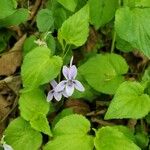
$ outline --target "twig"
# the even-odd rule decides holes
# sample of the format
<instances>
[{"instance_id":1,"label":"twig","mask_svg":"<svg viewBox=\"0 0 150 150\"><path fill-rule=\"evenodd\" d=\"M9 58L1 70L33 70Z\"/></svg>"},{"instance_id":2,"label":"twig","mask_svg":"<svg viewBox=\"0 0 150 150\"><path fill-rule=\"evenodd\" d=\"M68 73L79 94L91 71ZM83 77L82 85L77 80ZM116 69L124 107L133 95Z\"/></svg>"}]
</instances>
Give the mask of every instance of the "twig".
<instances>
[{"instance_id":1,"label":"twig","mask_svg":"<svg viewBox=\"0 0 150 150\"><path fill-rule=\"evenodd\" d=\"M0 120L0 124L4 122L7 118L13 111L16 107L18 103L18 96L16 96L15 100L12 107L8 113Z\"/></svg>"},{"instance_id":2,"label":"twig","mask_svg":"<svg viewBox=\"0 0 150 150\"><path fill-rule=\"evenodd\" d=\"M114 123L110 123L110 122L99 119L95 118L91 118L91 121L94 122L95 122L101 125L106 126L114 126L115 124Z\"/></svg>"},{"instance_id":3,"label":"twig","mask_svg":"<svg viewBox=\"0 0 150 150\"><path fill-rule=\"evenodd\" d=\"M0 84L5 83L9 83L13 80L13 76L9 76L7 77L2 80L0 80Z\"/></svg>"},{"instance_id":4,"label":"twig","mask_svg":"<svg viewBox=\"0 0 150 150\"><path fill-rule=\"evenodd\" d=\"M104 114L106 111L106 109L104 109L99 111L95 112L97 111L93 111L91 112L86 114L86 116L95 116Z\"/></svg>"},{"instance_id":5,"label":"twig","mask_svg":"<svg viewBox=\"0 0 150 150\"><path fill-rule=\"evenodd\" d=\"M127 126L131 129L135 130L135 125L137 124L137 120L135 119L130 119L128 122Z\"/></svg>"},{"instance_id":6,"label":"twig","mask_svg":"<svg viewBox=\"0 0 150 150\"><path fill-rule=\"evenodd\" d=\"M42 2L42 0L36 0L34 5L32 9L31 10L31 14L29 18L29 20L32 20L31 25L32 26L34 24L35 20L35 16Z\"/></svg>"}]
</instances>

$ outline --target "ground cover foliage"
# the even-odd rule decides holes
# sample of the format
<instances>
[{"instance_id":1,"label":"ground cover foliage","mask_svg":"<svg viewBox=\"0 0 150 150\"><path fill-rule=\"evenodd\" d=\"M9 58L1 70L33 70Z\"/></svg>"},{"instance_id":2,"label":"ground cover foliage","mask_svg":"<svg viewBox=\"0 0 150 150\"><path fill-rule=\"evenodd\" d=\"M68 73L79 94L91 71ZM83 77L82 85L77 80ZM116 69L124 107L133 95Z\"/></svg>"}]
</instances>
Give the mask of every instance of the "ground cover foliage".
<instances>
[{"instance_id":1,"label":"ground cover foliage","mask_svg":"<svg viewBox=\"0 0 150 150\"><path fill-rule=\"evenodd\" d=\"M150 52L150 0L32 0L0 0L0 136L1 140L0 145L0 149L9 150L104 150L149 150L150 124L150 68L149 64Z\"/></svg>"}]
</instances>

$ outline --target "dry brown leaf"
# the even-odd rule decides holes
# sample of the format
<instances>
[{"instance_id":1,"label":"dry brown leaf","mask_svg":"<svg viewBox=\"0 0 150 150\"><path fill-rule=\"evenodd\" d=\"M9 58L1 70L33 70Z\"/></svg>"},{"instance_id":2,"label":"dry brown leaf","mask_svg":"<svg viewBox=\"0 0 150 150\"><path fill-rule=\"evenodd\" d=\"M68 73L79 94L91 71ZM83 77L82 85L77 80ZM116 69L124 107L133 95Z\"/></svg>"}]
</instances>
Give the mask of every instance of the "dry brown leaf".
<instances>
[{"instance_id":1,"label":"dry brown leaf","mask_svg":"<svg viewBox=\"0 0 150 150\"><path fill-rule=\"evenodd\" d=\"M96 44L99 38L99 36L97 32L94 28L90 28L90 31L88 39L86 43L85 47L84 51L85 49L85 52L89 52L92 51Z\"/></svg>"},{"instance_id":2,"label":"dry brown leaf","mask_svg":"<svg viewBox=\"0 0 150 150\"><path fill-rule=\"evenodd\" d=\"M90 109L88 104L81 100L67 100L65 103L65 107L68 108L72 108L74 112L80 114L85 115L90 112Z\"/></svg>"},{"instance_id":3,"label":"dry brown leaf","mask_svg":"<svg viewBox=\"0 0 150 150\"><path fill-rule=\"evenodd\" d=\"M9 104L8 100L7 102L6 100L1 94L0 97L0 120L8 113L10 109Z\"/></svg>"},{"instance_id":4,"label":"dry brown leaf","mask_svg":"<svg viewBox=\"0 0 150 150\"><path fill-rule=\"evenodd\" d=\"M25 35L20 38L9 52L3 54L0 59L0 75L3 75L8 76L14 73L19 66L21 65L22 59L22 53L21 51L23 43L26 37L26 35Z\"/></svg>"}]
</instances>

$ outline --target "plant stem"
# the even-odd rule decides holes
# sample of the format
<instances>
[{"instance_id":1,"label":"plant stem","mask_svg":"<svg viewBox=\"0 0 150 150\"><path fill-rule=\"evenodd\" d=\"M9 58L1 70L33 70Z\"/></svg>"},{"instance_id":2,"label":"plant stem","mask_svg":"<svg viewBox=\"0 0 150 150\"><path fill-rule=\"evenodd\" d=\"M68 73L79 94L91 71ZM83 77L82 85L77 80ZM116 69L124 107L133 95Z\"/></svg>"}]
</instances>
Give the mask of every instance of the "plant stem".
<instances>
[{"instance_id":1,"label":"plant stem","mask_svg":"<svg viewBox=\"0 0 150 150\"><path fill-rule=\"evenodd\" d=\"M66 51L63 55L63 60L65 58L70 49L70 44L67 49L66 50ZM67 46L66 45L66 47L67 47Z\"/></svg>"},{"instance_id":2,"label":"plant stem","mask_svg":"<svg viewBox=\"0 0 150 150\"><path fill-rule=\"evenodd\" d=\"M113 53L115 48L116 36L116 32L114 28L114 30L112 42L111 49L111 53ZM118 2L119 4L119 8L122 4L122 0L119 0Z\"/></svg>"},{"instance_id":3,"label":"plant stem","mask_svg":"<svg viewBox=\"0 0 150 150\"><path fill-rule=\"evenodd\" d=\"M67 44L66 44L63 49L62 59L64 60L66 56L70 49L70 44L67 49ZM61 78L61 72L58 76L58 84L60 82Z\"/></svg>"},{"instance_id":4,"label":"plant stem","mask_svg":"<svg viewBox=\"0 0 150 150\"><path fill-rule=\"evenodd\" d=\"M116 35L116 31L114 31L112 42L111 49L111 53L113 53L115 48Z\"/></svg>"}]
</instances>

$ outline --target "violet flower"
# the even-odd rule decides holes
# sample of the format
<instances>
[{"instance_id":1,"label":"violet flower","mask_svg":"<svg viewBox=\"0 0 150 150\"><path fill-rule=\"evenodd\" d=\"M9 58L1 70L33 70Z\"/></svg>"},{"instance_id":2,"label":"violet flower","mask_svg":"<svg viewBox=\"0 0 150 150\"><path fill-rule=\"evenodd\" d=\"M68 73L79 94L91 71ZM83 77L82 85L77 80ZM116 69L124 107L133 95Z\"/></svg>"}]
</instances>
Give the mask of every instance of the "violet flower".
<instances>
[{"instance_id":1,"label":"violet flower","mask_svg":"<svg viewBox=\"0 0 150 150\"><path fill-rule=\"evenodd\" d=\"M73 57L72 57L70 62L70 66L69 67L65 66L63 66L63 71L62 69L63 74L66 79L66 80L61 81L57 86L55 90L58 92L61 91L65 90L67 95L70 96L73 94L74 90L75 89L76 89L82 92L85 90L82 84L77 80L75 80L75 79L77 75L77 69L75 65L72 65L73 59Z\"/></svg>"},{"instance_id":2,"label":"violet flower","mask_svg":"<svg viewBox=\"0 0 150 150\"><path fill-rule=\"evenodd\" d=\"M50 83L53 88L52 90L48 92L47 99L48 102L52 100L54 98L58 101L60 101L62 97L63 94L64 97L68 97L65 91L63 90L57 92L56 90L55 90L57 86L57 82L54 80L53 79Z\"/></svg>"}]
</instances>

